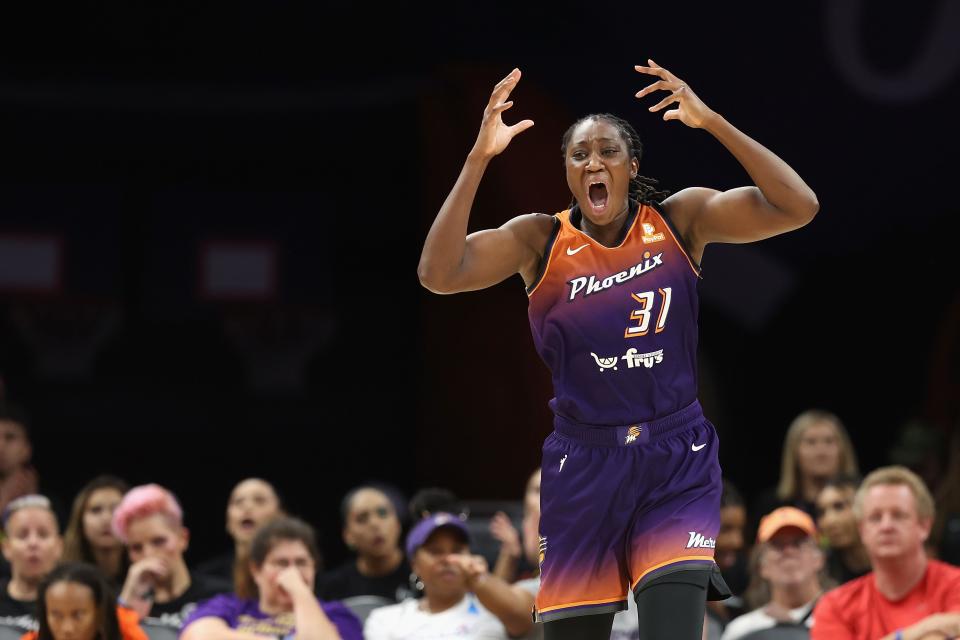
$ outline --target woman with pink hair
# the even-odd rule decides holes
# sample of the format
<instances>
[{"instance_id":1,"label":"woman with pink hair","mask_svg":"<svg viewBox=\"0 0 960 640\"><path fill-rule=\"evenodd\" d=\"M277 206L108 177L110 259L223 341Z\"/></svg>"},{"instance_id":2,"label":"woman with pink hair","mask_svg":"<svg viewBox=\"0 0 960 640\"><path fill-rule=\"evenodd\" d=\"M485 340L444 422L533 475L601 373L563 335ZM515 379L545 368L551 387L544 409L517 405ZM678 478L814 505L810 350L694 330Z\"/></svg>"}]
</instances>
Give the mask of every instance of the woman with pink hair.
<instances>
[{"instance_id":1,"label":"woman with pink hair","mask_svg":"<svg viewBox=\"0 0 960 640\"><path fill-rule=\"evenodd\" d=\"M176 498L171 492L156 484L136 486L126 494L114 513L112 524L114 535L126 545L131 565L120 595L120 604L136 611L147 625L162 626L178 630L182 622L198 602L230 590L230 585L202 575L191 575L183 558L189 542L189 532L183 525L183 512Z\"/></svg>"}]
</instances>

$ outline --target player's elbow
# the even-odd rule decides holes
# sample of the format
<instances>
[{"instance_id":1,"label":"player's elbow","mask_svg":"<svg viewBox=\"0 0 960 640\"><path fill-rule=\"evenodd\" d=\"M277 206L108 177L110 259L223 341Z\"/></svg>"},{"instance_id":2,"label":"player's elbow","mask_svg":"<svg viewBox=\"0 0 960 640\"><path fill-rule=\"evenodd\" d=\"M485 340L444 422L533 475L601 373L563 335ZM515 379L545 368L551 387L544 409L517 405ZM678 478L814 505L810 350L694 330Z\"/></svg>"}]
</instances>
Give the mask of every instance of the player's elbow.
<instances>
[{"instance_id":1,"label":"player's elbow","mask_svg":"<svg viewBox=\"0 0 960 640\"><path fill-rule=\"evenodd\" d=\"M804 226L812 221L819 211L820 207L817 196L811 191L803 200L803 201L798 207L797 217L802 226Z\"/></svg>"},{"instance_id":2,"label":"player's elbow","mask_svg":"<svg viewBox=\"0 0 960 640\"><path fill-rule=\"evenodd\" d=\"M450 284L448 278L444 278L442 273L435 268L431 268L428 263L422 261L418 266L417 274L420 284L425 288L434 293L441 294L455 293Z\"/></svg>"}]
</instances>

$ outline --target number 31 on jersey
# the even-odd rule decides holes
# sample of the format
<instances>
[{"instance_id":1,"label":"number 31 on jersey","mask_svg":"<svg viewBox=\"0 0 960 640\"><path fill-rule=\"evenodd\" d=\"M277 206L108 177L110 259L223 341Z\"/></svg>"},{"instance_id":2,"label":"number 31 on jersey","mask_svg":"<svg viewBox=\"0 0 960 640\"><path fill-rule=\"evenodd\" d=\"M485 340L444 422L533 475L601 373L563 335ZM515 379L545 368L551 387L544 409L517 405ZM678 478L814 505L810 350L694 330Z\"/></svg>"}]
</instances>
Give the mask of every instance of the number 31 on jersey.
<instances>
[{"instance_id":1,"label":"number 31 on jersey","mask_svg":"<svg viewBox=\"0 0 960 640\"><path fill-rule=\"evenodd\" d=\"M632 310L629 320L638 324L629 326L625 329L624 337L629 338L645 336L649 333L649 327L656 296L656 292L651 291L640 293L632 293L631 297L642 305L640 309ZM670 306L672 289L668 287L658 289L662 301L654 330L655 334L663 331L666 321Z\"/></svg>"}]
</instances>

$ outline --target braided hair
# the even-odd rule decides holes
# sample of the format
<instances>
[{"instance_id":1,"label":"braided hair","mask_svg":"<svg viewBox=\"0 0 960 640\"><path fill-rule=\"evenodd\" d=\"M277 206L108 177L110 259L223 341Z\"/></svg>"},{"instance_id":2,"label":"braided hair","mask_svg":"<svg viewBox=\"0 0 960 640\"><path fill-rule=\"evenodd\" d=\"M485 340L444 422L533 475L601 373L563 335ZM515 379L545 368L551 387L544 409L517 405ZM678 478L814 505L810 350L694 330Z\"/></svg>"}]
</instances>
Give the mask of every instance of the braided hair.
<instances>
[{"instance_id":1,"label":"braided hair","mask_svg":"<svg viewBox=\"0 0 960 640\"><path fill-rule=\"evenodd\" d=\"M569 127L563 136L561 149L563 158L566 159L566 151L574 130L582 123L589 120L603 120L608 122L616 128L628 148L628 154L637 161L639 167L642 155L643 147L639 136L631 124L625 120L609 113L601 113L599 114L591 114L579 119ZM630 179L628 196L631 201L642 203L659 203L671 194L669 190L656 189L659 181L653 178L639 175ZM573 207L576 202L574 198L569 206Z\"/></svg>"}]
</instances>

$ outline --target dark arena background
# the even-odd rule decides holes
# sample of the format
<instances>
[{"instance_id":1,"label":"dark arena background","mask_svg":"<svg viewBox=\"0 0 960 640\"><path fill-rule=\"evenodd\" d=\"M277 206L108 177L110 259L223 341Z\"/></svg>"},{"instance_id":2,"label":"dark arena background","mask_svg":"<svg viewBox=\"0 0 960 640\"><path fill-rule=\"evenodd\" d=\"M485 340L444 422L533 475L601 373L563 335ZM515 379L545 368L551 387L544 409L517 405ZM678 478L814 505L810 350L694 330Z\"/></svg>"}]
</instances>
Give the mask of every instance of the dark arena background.
<instances>
[{"instance_id":1,"label":"dark arena background","mask_svg":"<svg viewBox=\"0 0 960 640\"><path fill-rule=\"evenodd\" d=\"M646 144L642 172L675 191L694 184L724 189L748 183L743 169L710 135L652 115L632 95L648 83L632 67L651 57L684 79L709 106L790 163L817 193L822 209L812 224L796 232L754 245L710 245L703 259L700 362L702 403L721 434L723 470L750 498L776 482L784 431L794 415L811 406L833 410L845 421L865 471L886 463L905 423L918 419L950 433L960 418L960 290L955 279L960 91L960 14L951 2L882 3L824 0L803 3L597 4L452 3L429 10L406 5L122 3L4 8L0 37L0 367L6 397L29 410L40 485L65 505L88 479L101 472L168 486L181 498L193 536L190 558L197 561L229 545L222 524L228 491L243 476L263 476L278 485L292 510L319 527L329 566L345 558L337 517L340 498L352 486L371 479L392 483L408 494L430 484L448 487L465 499L519 500L551 426L549 374L533 350L519 277L482 292L440 297L421 288L415 271L425 234L463 164L492 86L516 65L524 74L505 121L535 120L486 173L471 220L471 230L495 226L520 213L560 211L569 201L560 153L561 134L581 114L608 110L632 121Z\"/></svg>"}]
</instances>

